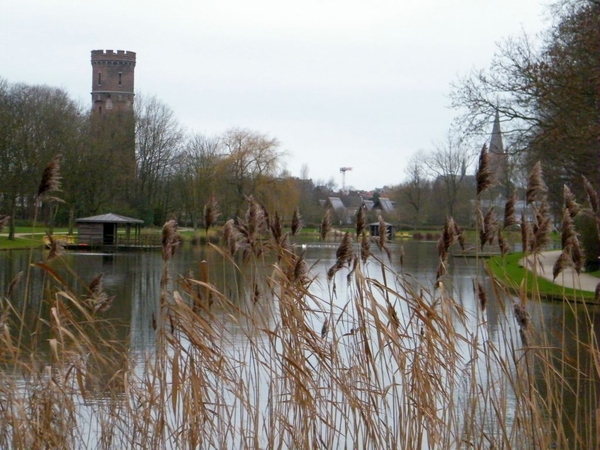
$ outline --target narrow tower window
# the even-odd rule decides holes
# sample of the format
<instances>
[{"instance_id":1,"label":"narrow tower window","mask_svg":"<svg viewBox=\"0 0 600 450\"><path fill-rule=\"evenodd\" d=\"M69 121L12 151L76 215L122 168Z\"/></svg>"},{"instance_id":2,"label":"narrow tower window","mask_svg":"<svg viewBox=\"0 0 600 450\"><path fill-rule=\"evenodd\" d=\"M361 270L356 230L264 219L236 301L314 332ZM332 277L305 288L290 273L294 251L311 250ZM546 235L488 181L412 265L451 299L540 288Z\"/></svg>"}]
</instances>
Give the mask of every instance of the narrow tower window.
<instances>
[{"instance_id":1,"label":"narrow tower window","mask_svg":"<svg viewBox=\"0 0 600 450\"><path fill-rule=\"evenodd\" d=\"M98 75L98 84L100 87L101 83L101 72L99 72Z\"/></svg>"},{"instance_id":2,"label":"narrow tower window","mask_svg":"<svg viewBox=\"0 0 600 450\"><path fill-rule=\"evenodd\" d=\"M118 75L118 85L121 86L122 84L122 72L119 72Z\"/></svg>"}]
</instances>

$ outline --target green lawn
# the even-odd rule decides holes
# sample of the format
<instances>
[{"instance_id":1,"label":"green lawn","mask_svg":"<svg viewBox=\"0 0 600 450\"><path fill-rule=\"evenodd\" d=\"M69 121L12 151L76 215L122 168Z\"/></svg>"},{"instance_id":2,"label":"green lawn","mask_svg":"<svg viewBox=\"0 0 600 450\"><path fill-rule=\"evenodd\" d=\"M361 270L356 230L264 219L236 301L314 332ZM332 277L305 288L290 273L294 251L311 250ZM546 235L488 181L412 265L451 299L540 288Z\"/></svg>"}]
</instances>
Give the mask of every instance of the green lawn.
<instances>
[{"instance_id":1,"label":"green lawn","mask_svg":"<svg viewBox=\"0 0 600 450\"><path fill-rule=\"evenodd\" d=\"M535 277L532 272L522 267L518 262L524 257L522 252L508 254L503 258L499 256L493 257L487 260L487 264L489 269L493 274L496 280L508 287L515 292L519 290L521 285L524 285L528 295L534 295L539 294L540 297L548 299L561 299L565 298L574 299L594 300L594 292L581 291L563 287L541 277Z\"/></svg>"}]
</instances>

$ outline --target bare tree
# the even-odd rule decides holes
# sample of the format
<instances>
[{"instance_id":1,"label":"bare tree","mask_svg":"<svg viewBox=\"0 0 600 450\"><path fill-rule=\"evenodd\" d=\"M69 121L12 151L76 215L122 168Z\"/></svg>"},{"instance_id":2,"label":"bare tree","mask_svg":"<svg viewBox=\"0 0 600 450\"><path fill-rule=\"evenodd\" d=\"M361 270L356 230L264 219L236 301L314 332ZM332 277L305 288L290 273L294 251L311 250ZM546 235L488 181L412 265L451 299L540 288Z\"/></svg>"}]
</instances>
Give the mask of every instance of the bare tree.
<instances>
[{"instance_id":1,"label":"bare tree","mask_svg":"<svg viewBox=\"0 0 600 450\"><path fill-rule=\"evenodd\" d=\"M395 196L398 200L399 205L405 204L409 205L412 211L413 221L413 227L416 228L421 223L423 209L431 189L431 183L427 176L425 162L420 154L416 154L411 157L405 170L406 177L406 181L396 188Z\"/></svg>"},{"instance_id":2,"label":"bare tree","mask_svg":"<svg viewBox=\"0 0 600 450\"><path fill-rule=\"evenodd\" d=\"M175 168L174 187L176 191L180 210L186 213L195 229L199 224L203 209L211 194L215 194L217 201L221 201L222 193L218 191L218 169L223 157L220 146L220 139L216 137L208 137L201 134L193 134L187 138L184 149L175 159Z\"/></svg>"},{"instance_id":3,"label":"bare tree","mask_svg":"<svg viewBox=\"0 0 600 450\"><path fill-rule=\"evenodd\" d=\"M138 188L138 201L140 206L160 212L154 221L161 224L167 217L159 217L167 212L169 190L165 188L165 184L173 173L174 156L180 152L183 139L183 133L170 108L155 97L143 97L137 96L135 104L136 128L136 153Z\"/></svg>"},{"instance_id":4,"label":"bare tree","mask_svg":"<svg viewBox=\"0 0 600 450\"><path fill-rule=\"evenodd\" d=\"M457 211L456 207L461 191L466 188L467 172L477 153L474 151L460 139L449 133L445 142L439 143L434 151L425 156L424 163L430 176L434 177L434 185L442 186L443 190L445 209L446 214L456 218Z\"/></svg>"}]
</instances>

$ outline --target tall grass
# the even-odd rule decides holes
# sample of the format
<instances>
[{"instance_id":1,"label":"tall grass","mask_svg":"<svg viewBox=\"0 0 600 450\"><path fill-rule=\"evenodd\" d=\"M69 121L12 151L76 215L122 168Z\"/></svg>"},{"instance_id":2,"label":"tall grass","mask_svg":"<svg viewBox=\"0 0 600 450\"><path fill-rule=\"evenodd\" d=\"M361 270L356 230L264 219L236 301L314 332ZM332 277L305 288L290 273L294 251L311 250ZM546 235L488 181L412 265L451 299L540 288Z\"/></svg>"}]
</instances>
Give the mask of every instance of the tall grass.
<instances>
[{"instance_id":1,"label":"tall grass","mask_svg":"<svg viewBox=\"0 0 600 450\"><path fill-rule=\"evenodd\" d=\"M381 236L373 248L363 229L357 229L357 243L347 232L326 275L310 267L273 216L249 197L246 219L225 224L224 248L214 247L234 269L245 275L241 298L218 291L206 275L174 281L171 266L179 245L176 224L169 220L163 231L163 264L160 298L156 299L154 347L142 358L136 358L115 339L110 322L102 317L110 302L102 290L101 277L90 282L87 295L81 296L47 264L37 264L51 282L34 295L40 299L40 313L21 305L12 288L3 294L0 330L3 382L0 386L0 448L36 449L47 448L253 448L260 449L315 448L498 449L599 448L597 422L600 418L597 387L600 364L593 308L564 299L561 315L548 318L540 298L521 291L514 297L485 273L472 284L479 307L470 310L452 295L452 279L448 274L450 248L463 239L460 227L449 217L438 244L439 263L437 279L427 284L391 267L389 243ZM521 225L534 231L524 239L533 257L543 248L546 219L538 169L526 196L534 209L534 222ZM576 235L569 232L563 263L572 261ZM549 321L564 323L561 334L550 333ZM483 244L490 245L497 233L480 233ZM494 215L481 213L483 226L491 228ZM482 190L489 187L486 172L478 179ZM507 217L504 224L514 225L515 217ZM323 229L331 226L326 215Z\"/></svg>"}]
</instances>

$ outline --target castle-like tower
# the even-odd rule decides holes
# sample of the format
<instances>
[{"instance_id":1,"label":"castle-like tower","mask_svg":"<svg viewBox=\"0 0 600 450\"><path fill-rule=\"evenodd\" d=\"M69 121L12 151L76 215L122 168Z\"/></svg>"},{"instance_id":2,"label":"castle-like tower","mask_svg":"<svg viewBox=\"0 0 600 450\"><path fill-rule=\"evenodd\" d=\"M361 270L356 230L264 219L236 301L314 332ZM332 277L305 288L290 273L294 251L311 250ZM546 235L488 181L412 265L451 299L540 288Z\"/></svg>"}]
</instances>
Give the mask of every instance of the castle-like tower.
<instances>
[{"instance_id":1,"label":"castle-like tower","mask_svg":"<svg viewBox=\"0 0 600 450\"><path fill-rule=\"evenodd\" d=\"M136 52L119 50L115 51L111 50L91 50L91 62L93 70L92 87L92 108L95 113L100 114L115 112L120 112L133 111L134 91L134 71L136 63Z\"/></svg>"}]
</instances>

